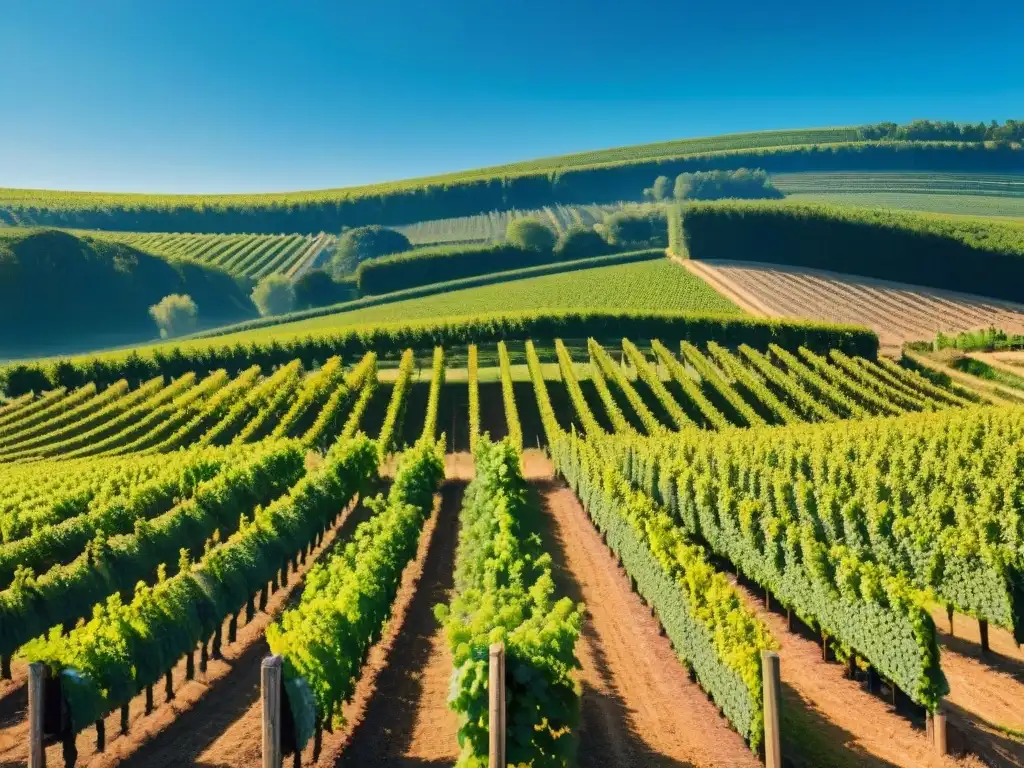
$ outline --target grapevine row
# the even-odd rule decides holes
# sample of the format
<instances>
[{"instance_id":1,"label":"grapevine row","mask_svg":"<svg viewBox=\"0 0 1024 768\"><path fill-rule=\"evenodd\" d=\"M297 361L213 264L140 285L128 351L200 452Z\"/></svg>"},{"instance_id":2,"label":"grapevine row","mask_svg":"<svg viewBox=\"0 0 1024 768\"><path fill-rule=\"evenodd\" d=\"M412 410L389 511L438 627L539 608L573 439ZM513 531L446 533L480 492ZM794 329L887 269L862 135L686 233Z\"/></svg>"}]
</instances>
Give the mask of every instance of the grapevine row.
<instances>
[{"instance_id":1,"label":"grapevine row","mask_svg":"<svg viewBox=\"0 0 1024 768\"><path fill-rule=\"evenodd\" d=\"M574 649L581 629L583 608L567 598L554 598L550 555L543 551L537 531L539 511L530 504L518 449L509 442L493 443L481 438L474 453L475 475L464 494L455 564L455 590L450 604L436 609L437 618L444 624L454 666L449 705L459 716L458 740L462 748L456 768L485 765L488 754L488 647L496 641L505 644L507 698L506 759L512 765L568 765L573 752L578 695L573 672L579 665Z\"/></svg>"},{"instance_id":2,"label":"grapevine row","mask_svg":"<svg viewBox=\"0 0 1024 768\"><path fill-rule=\"evenodd\" d=\"M401 456L395 480L386 499L382 495L368 502L375 514L357 527L349 545L308 572L300 603L267 629L267 640L273 653L283 656L285 697L295 726L295 748L300 752L317 730L342 721L342 703L351 697L361 668L391 611L405 565L414 557L423 525L433 507L433 496L444 473L443 445L424 440Z\"/></svg>"}]
</instances>

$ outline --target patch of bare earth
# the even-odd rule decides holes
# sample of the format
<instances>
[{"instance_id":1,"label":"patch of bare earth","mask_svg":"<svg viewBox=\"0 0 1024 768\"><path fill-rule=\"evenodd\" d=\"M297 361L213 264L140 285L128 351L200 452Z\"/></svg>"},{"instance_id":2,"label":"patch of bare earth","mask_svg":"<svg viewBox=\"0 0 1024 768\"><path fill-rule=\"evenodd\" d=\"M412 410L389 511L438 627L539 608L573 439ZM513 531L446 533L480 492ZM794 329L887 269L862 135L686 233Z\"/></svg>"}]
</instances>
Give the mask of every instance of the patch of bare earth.
<instances>
[{"instance_id":1,"label":"patch of bare earth","mask_svg":"<svg viewBox=\"0 0 1024 768\"><path fill-rule=\"evenodd\" d=\"M765 316L806 318L868 326L878 333L884 347L898 346L905 341L933 338L937 332L954 333L993 325L1014 332L1024 331L1024 305L967 294L813 269L737 261L683 261L684 265L748 312Z\"/></svg>"},{"instance_id":2,"label":"patch of bare earth","mask_svg":"<svg viewBox=\"0 0 1024 768\"><path fill-rule=\"evenodd\" d=\"M939 634L942 657L941 662L951 689L946 699L950 724L961 731L967 748L978 753L991 765L1024 765L1024 702L1024 654L1008 631L994 627L989 628L989 653L982 656L978 621L958 615L954 616L952 627L945 611L935 610L933 615Z\"/></svg>"},{"instance_id":3,"label":"patch of bare earth","mask_svg":"<svg viewBox=\"0 0 1024 768\"><path fill-rule=\"evenodd\" d=\"M985 765L972 755L962 759L937 756L925 732L923 718L900 698L898 709L893 706L885 689L885 696L869 693L865 682L847 679L845 665L823 661L820 643L806 632L788 631L786 615L778 611L766 610L762 590L736 582L735 577L730 577L747 604L769 628L778 642L783 690L782 715L782 734L784 753L790 765L814 768L822 764L848 766L904 766L908 768L948 766L979 767Z\"/></svg>"},{"instance_id":4,"label":"patch of bare earth","mask_svg":"<svg viewBox=\"0 0 1024 768\"><path fill-rule=\"evenodd\" d=\"M670 767L685 766L757 766L760 762L700 688L688 676L650 612L630 589L627 577L617 565L570 488L552 478L552 466L539 452L529 451L524 457L525 469L550 525L546 544L553 557L560 592L586 604L584 628L577 649L582 666L578 676L582 691L582 712L577 761L578 766Z\"/></svg>"}]
</instances>

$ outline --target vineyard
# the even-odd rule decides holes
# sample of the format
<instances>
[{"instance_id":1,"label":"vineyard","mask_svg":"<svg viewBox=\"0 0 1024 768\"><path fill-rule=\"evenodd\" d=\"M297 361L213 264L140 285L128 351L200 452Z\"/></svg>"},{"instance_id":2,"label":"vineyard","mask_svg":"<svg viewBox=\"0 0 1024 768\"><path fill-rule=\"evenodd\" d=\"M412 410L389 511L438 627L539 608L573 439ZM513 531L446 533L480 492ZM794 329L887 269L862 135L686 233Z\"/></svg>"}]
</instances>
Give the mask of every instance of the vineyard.
<instances>
[{"instance_id":1,"label":"vineyard","mask_svg":"<svg viewBox=\"0 0 1024 768\"><path fill-rule=\"evenodd\" d=\"M1021 756L1017 644L1024 636L1024 556L1018 493L1024 423L1017 408L989 406L970 390L934 383L836 328L796 344L747 324L715 339L558 337L371 350L350 355L200 367L172 376L105 378L12 397L0 410L0 763L25 764L35 721L43 731L48 765L251 765L260 762L261 702L242 693L258 683L263 655L279 664L283 750L306 765L422 758L466 767L486 764L490 747L488 647L503 642L507 704L505 746L509 764L596 765L613 749L623 765L653 753L696 764L755 765L775 733L761 677L765 652L782 658L782 749L797 764L854 765L850 752L819 734L814 717L843 723L857 750L893 765L930 760L932 723L948 716L949 748L1012 761ZM605 699L621 687L621 708L642 708L635 732ZM873 734L879 720L896 735L886 743ZM664 705L669 687L686 712ZM637 673L639 658L659 674Z\"/></svg>"},{"instance_id":2,"label":"vineyard","mask_svg":"<svg viewBox=\"0 0 1024 768\"><path fill-rule=\"evenodd\" d=\"M312 264L320 253L333 242L334 237L325 235L227 235L91 232L92 236L121 243L166 259L190 261L221 269L231 274L258 279L270 274L280 273L292 276L305 266Z\"/></svg>"},{"instance_id":3,"label":"vineyard","mask_svg":"<svg viewBox=\"0 0 1024 768\"><path fill-rule=\"evenodd\" d=\"M769 264L716 261L687 261L686 267L752 314L770 317L807 317L829 321L861 324L876 330L883 345L894 347L903 342L931 338L939 332L952 333L978 328L999 327L1018 332L1024 328L1024 307L1016 303L990 298L820 270Z\"/></svg>"},{"instance_id":4,"label":"vineyard","mask_svg":"<svg viewBox=\"0 0 1024 768\"><path fill-rule=\"evenodd\" d=\"M623 203L607 205L556 205L534 210L495 211L479 215L427 221L395 228L401 232L415 245L456 243L499 242L504 241L508 225L511 221L526 217L539 219L560 234L573 227L592 227L603 222L606 215L627 207L636 208L640 205Z\"/></svg>"}]
</instances>

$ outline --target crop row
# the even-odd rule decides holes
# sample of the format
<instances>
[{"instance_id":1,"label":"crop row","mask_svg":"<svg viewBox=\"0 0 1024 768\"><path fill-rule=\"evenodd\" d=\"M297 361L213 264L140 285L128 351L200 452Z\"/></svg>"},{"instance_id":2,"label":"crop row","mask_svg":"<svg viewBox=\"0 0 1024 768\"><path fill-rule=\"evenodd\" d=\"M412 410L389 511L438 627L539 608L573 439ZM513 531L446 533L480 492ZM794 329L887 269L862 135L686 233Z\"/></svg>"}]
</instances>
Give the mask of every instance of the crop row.
<instances>
[{"instance_id":1,"label":"crop row","mask_svg":"<svg viewBox=\"0 0 1024 768\"><path fill-rule=\"evenodd\" d=\"M439 620L443 623L454 666L448 705L459 715L460 768L485 765L488 757L488 648L497 641L505 644L507 714L506 729L507 763L514 765L566 765L575 745L572 730L577 720L578 694L573 672L579 665L574 648L582 626L583 606L555 596L550 555L543 551L538 533L539 511L531 504L521 468L521 452L510 442L493 443L481 438L474 452L474 479L464 493L455 563L454 593L450 604L434 610Z\"/></svg>"},{"instance_id":2,"label":"crop row","mask_svg":"<svg viewBox=\"0 0 1024 768\"><path fill-rule=\"evenodd\" d=\"M215 656L222 623L230 616L237 618L244 605L251 614L255 595L264 590L280 569L286 574L288 560L307 550L376 472L376 449L368 439L340 442L329 452L324 466L279 490L265 508L237 498L231 510L242 516L235 532L222 543L215 542L195 565L184 553L178 562L178 573L169 579L162 569L154 586L138 586L130 603L124 604L116 593L94 610L92 619L63 636L59 628L25 648L28 659L43 662L60 678L69 714L65 739L103 717L164 677L183 656L191 659L197 645L213 636Z\"/></svg>"}]
</instances>

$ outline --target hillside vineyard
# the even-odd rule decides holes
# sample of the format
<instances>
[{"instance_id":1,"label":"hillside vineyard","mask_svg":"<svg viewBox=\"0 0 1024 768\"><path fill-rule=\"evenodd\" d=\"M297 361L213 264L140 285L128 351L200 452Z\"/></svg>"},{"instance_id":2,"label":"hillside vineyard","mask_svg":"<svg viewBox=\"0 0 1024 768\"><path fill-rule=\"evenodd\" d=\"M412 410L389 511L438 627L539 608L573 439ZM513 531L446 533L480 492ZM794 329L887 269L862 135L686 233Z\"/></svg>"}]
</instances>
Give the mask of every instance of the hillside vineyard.
<instances>
[{"instance_id":1,"label":"hillside vineyard","mask_svg":"<svg viewBox=\"0 0 1024 768\"><path fill-rule=\"evenodd\" d=\"M574 677L590 668L582 632L587 612L552 569L552 543L531 468L546 451L598 532L674 648L680 670L724 716L734 738L756 757L766 737L763 653L779 652L786 665L788 636L750 594L752 588L821 642L825 658L845 664L849 692L875 702L881 685L908 712L907 733L956 694L945 672L932 603L993 632L1024 640L1020 491L1024 421L1018 408L990 406L973 392L933 380L875 353L877 339L826 326L777 326L740 321L698 338L682 321L663 322L661 339L537 335L339 354L224 365L211 356L204 366L171 375L104 377L17 396L0 407L0 656L4 683L0 704L26 684L26 662L43 662L66 714L47 723L52 764L82 764L108 749L144 758L132 733L182 695L201 713L227 690L220 659L263 638L282 661L286 751L312 761L346 750L351 701L368 695L363 682L412 662L388 653L418 592L402 575L450 535L452 587L433 608L453 687L447 703L458 729L443 749L461 767L487 762L488 646L500 639L508 656L508 760L527 764L568 765L578 747L579 708L590 706ZM457 477L450 454L472 449L473 479L455 498L451 528L435 531ZM4 760L24 760L27 737L0 748ZM151 738L177 732L169 715Z\"/></svg>"}]
</instances>

